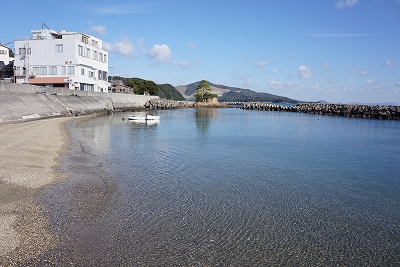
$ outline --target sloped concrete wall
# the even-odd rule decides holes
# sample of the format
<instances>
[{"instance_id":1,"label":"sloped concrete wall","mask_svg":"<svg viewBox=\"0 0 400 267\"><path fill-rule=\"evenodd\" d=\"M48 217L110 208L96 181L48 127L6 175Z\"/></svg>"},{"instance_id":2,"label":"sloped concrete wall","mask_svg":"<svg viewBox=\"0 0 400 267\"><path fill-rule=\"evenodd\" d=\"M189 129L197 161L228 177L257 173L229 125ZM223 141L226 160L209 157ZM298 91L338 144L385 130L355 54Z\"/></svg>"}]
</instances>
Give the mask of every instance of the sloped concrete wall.
<instances>
[{"instance_id":1,"label":"sloped concrete wall","mask_svg":"<svg viewBox=\"0 0 400 267\"><path fill-rule=\"evenodd\" d=\"M148 96L124 94L79 91L60 88L44 87L9 83L0 81L0 121L20 120L53 116L64 116L72 114L87 114L101 112L106 112L107 110L135 108L144 107L145 103L151 99L158 98L157 96Z\"/></svg>"}]
</instances>

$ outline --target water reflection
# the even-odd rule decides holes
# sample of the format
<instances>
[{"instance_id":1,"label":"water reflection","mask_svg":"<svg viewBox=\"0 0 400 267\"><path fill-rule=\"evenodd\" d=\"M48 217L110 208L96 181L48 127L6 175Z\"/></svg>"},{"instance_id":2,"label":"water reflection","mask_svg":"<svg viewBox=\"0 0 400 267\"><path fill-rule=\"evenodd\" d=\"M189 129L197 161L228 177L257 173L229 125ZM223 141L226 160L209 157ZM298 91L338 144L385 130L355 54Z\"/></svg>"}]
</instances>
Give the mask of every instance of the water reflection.
<instances>
[{"instance_id":1,"label":"water reflection","mask_svg":"<svg viewBox=\"0 0 400 267\"><path fill-rule=\"evenodd\" d=\"M160 123L160 121L158 120L129 120L128 122L134 125L142 126L143 125L151 126L152 125L156 125Z\"/></svg>"},{"instance_id":2,"label":"water reflection","mask_svg":"<svg viewBox=\"0 0 400 267\"><path fill-rule=\"evenodd\" d=\"M207 132L210 125L210 123L211 119L216 117L217 115L217 109L213 108L201 108L197 109L195 114L196 118L196 123L197 129L203 133L205 133Z\"/></svg>"}]
</instances>

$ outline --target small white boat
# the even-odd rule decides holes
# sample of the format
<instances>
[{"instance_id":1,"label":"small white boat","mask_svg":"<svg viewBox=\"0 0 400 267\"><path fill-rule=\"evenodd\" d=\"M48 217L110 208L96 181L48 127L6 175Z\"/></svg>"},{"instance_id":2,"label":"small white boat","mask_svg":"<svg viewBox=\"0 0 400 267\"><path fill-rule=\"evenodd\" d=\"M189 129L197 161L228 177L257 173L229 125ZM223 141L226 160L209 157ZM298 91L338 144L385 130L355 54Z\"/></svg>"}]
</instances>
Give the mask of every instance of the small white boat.
<instances>
[{"instance_id":1,"label":"small white boat","mask_svg":"<svg viewBox=\"0 0 400 267\"><path fill-rule=\"evenodd\" d=\"M132 116L127 116L127 119L130 120L144 121L146 120L146 116L141 116L143 115L137 116L130 115Z\"/></svg>"},{"instance_id":2,"label":"small white boat","mask_svg":"<svg viewBox=\"0 0 400 267\"><path fill-rule=\"evenodd\" d=\"M156 115L147 114L146 116L146 120L159 120L160 118L160 116Z\"/></svg>"},{"instance_id":3,"label":"small white boat","mask_svg":"<svg viewBox=\"0 0 400 267\"><path fill-rule=\"evenodd\" d=\"M153 115L149 114L144 115L146 116L140 115L136 116L130 115L132 116L127 116L128 121L129 120L140 121L155 120L159 120L160 118L160 116Z\"/></svg>"}]
</instances>

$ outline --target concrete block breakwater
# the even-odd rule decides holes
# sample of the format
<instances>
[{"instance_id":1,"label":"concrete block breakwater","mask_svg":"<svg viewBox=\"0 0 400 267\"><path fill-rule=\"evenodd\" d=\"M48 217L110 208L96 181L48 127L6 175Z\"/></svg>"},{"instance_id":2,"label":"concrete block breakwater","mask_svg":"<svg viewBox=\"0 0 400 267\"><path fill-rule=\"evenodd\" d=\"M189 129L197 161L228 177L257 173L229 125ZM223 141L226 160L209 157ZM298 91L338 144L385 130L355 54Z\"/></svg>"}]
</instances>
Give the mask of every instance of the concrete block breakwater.
<instances>
[{"instance_id":1,"label":"concrete block breakwater","mask_svg":"<svg viewBox=\"0 0 400 267\"><path fill-rule=\"evenodd\" d=\"M180 101L164 99L151 99L145 103L144 106L145 108L154 109L172 109L187 108L191 108L195 107L195 102L191 101Z\"/></svg>"},{"instance_id":2,"label":"concrete block breakwater","mask_svg":"<svg viewBox=\"0 0 400 267\"><path fill-rule=\"evenodd\" d=\"M390 120L400 120L400 106L391 106L369 105L347 104L328 104L306 103L300 103L293 106L289 106L275 104L261 103L242 103L241 109L250 110L280 111L287 112L294 112L315 114L324 115L339 116L357 118L379 119Z\"/></svg>"}]
</instances>

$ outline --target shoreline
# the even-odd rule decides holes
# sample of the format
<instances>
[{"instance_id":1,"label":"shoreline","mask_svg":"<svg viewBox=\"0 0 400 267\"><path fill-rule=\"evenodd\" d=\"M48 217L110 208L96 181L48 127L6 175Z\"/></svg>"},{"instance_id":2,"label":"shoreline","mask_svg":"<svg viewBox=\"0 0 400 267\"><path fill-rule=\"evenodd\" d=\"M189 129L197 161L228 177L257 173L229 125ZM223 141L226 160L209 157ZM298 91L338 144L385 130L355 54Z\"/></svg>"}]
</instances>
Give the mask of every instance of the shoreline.
<instances>
[{"instance_id":1,"label":"shoreline","mask_svg":"<svg viewBox=\"0 0 400 267\"><path fill-rule=\"evenodd\" d=\"M38 202L37 195L41 188L64 180L67 177L58 171L59 159L62 154L68 147L70 138L64 124L74 117L59 117L42 120L34 120L19 122L0 123L0 266L19 266L25 262L34 260L58 243L51 234L49 221L44 210Z\"/></svg>"}]
</instances>

